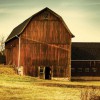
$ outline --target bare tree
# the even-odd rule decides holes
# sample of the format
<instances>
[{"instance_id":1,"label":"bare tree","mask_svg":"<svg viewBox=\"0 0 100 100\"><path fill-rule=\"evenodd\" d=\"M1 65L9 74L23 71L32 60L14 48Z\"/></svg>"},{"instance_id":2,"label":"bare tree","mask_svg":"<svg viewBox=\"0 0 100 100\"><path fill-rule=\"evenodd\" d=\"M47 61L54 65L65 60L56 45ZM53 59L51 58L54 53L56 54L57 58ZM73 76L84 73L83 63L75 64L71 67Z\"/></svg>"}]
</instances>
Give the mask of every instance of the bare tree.
<instances>
[{"instance_id":1,"label":"bare tree","mask_svg":"<svg viewBox=\"0 0 100 100\"><path fill-rule=\"evenodd\" d=\"M2 34L2 36L0 36L0 52L3 56L4 53L5 45L5 38Z\"/></svg>"}]
</instances>

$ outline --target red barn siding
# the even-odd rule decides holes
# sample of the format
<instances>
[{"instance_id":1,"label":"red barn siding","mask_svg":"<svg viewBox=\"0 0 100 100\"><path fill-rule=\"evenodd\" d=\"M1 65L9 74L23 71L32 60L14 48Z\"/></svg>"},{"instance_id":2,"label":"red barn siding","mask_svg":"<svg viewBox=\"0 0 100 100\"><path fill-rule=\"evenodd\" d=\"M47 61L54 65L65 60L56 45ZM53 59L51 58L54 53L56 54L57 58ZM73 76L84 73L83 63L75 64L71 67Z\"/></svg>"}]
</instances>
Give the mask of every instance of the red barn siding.
<instances>
[{"instance_id":1,"label":"red barn siding","mask_svg":"<svg viewBox=\"0 0 100 100\"><path fill-rule=\"evenodd\" d=\"M70 76L70 69L69 67L71 63L70 60L71 54L70 49L71 51L71 40L72 34L70 34L68 29L65 26L61 18L47 10L45 11L40 13L33 17L25 28L23 32L19 35L20 41L21 39L20 58L20 66L23 66L24 68L24 74L28 75L37 76L38 76L38 67L41 66L49 66L52 72L52 76L57 77L66 77ZM9 54L11 55L12 63L10 64L14 64L18 66L18 49L19 45L18 39L14 39L10 42L6 43L6 47L7 63L8 64L10 60L8 59ZM12 51L9 51L8 48L11 48ZM14 47L11 47L11 45L14 45Z\"/></svg>"},{"instance_id":2,"label":"red barn siding","mask_svg":"<svg viewBox=\"0 0 100 100\"><path fill-rule=\"evenodd\" d=\"M18 66L17 63L18 65L18 40L17 39L13 39L13 43L12 41L9 41L8 44L7 42L5 46L6 60L6 64L12 64Z\"/></svg>"},{"instance_id":3,"label":"red barn siding","mask_svg":"<svg viewBox=\"0 0 100 100\"><path fill-rule=\"evenodd\" d=\"M68 43L70 38L71 38L70 34L68 32L61 21L59 19L57 20L58 19L54 20L53 19L53 17L51 21L48 17L48 20L44 19L44 17L40 15L36 17L38 18L36 19L34 18L28 25L23 34L23 38L27 38L32 39L38 41L49 43L52 44L50 43L57 44L64 44ZM42 17L41 20L38 20L40 16ZM54 19L55 19L55 17L54 15Z\"/></svg>"},{"instance_id":4,"label":"red barn siding","mask_svg":"<svg viewBox=\"0 0 100 100\"><path fill-rule=\"evenodd\" d=\"M47 20L46 21L43 17L43 14L40 15L33 19L31 21L28 25L27 27L21 36L22 46L23 47L25 47L25 51L24 48L20 51L23 52L24 50L24 53L21 53L22 55L25 54L23 58L21 59L23 63L22 65L25 66L25 72L26 74L31 73L31 71L32 69L34 74L35 73L34 66L54 66L57 70L58 66L67 68L69 65L67 64L70 64L70 58L68 61L68 55L70 52L70 42L71 37L67 30L65 28L61 21L57 18L51 14L49 14L49 16ZM62 69L62 72L66 73L64 74L60 74L61 72L61 70L58 71L59 75L63 77L66 76L68 76L66 70ZM31 69L30 71L28 70Z\"/></svg>"}]
</instances>

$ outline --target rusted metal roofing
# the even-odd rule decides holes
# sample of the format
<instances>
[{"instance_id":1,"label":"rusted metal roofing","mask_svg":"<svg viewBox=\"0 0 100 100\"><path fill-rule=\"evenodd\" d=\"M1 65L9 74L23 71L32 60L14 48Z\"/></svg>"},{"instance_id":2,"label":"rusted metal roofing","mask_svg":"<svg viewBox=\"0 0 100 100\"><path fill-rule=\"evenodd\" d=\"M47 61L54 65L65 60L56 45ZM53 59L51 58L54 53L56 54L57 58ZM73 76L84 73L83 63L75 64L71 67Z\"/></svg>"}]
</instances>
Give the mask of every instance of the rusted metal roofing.
<instances>
[{"instance_id":1,"label":"rusted metal roofing","mask_svg":"<svg viewBox=\"0 0 100 100\"><path fill-rule=\"evenodd\" d=\"M46 10L47 10L53 14L60 19L68 31L70 35L71 33L72 38L73 37L75 36L72 34L67 26L60 15L59 15L47 7L37 13L33 15L22 23L16 27L15 27L11 33L8 37L6 41L7 42L14 38L16 35L20 35L24 30L28 24L31 20L33 18L37 15L41 13Z\"/></svg>"},{"instance_id":2,"label":"rusted metal roofing","mask_svg":"<svg viewBox=\"0 0 100 100\"><path fill-rule=\"evenodd\" d=\"M71 56L72 60L100 60L100 43L95 43L89 42L91 43L87 42L73 42L72 45L72 55L71 53L72 57Z\"/></svg>"}]
</instances>

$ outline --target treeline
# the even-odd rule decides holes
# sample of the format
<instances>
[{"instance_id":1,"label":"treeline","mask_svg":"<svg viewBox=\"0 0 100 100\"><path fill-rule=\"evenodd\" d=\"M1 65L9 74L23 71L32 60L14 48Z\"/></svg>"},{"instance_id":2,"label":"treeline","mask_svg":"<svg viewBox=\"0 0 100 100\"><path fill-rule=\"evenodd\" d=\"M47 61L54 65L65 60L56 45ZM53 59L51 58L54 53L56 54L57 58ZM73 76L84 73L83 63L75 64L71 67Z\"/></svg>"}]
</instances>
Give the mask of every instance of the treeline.
<instances>
[{"instance_id":1,"label":"treeline","mask_svg":"<svg viewBox=\"0 0 100 100\"><path fill-rule=\"evenodd\" d=\"M5 64L6 62L6 58L4 53L0 52L0 64Z\"/></svg>"}]
</instances>

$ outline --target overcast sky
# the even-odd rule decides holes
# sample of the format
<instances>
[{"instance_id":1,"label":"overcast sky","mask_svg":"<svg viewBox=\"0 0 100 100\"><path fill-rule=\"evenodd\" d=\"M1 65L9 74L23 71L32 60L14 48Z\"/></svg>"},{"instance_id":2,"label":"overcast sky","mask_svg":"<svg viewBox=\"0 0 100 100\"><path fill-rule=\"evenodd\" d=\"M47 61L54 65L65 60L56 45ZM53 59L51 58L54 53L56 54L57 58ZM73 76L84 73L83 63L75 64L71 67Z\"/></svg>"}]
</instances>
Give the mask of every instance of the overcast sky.
<instances>
[{"instance_id":1,"label":"overcast sky","mask_svg":"<svg viewBox=\"0 0 100 100\"><path fill-rule=\"evenodd\" d=\"M8 35L10 34L14 27L15 27L29 17L35 13L46 7L48 7L57 13L62 17L72 33L75 35L75 38L72 39L72 41L77 42L100 42L100 0L0 0L0 36L4 35L7 38Z\"/></svg>"}]
</instances>

